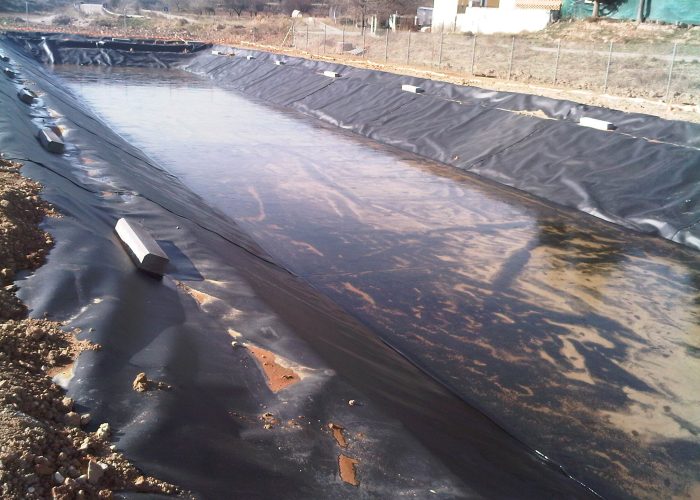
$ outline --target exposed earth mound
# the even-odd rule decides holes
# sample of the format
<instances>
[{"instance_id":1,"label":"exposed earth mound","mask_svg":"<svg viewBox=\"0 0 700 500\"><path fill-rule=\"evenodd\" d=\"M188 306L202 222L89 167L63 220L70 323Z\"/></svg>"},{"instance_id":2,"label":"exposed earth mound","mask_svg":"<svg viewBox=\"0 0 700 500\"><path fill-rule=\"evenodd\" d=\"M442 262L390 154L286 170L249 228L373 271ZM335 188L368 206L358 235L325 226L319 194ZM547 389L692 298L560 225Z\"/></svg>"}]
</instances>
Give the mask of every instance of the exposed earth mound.
<instances>
[{"instance_id":1,"label":"exposed earth mound","mask_svg":"<svg viewBox=\"0 0 700 500\"><path fill-rule=\"evenodd\" d=\"M75 339L74 332L63 331L61 323L27 318L27 309L16 296L13 280L18 271L35 269L42 264L53 243L51 236L39 228L39 224L45 216L57 216L53 208L39 197L41 185L20 176L20 164L0 159L0 319L0 450L0 498L45 499L111 498L113 491L127 490L181 495L180 490L174 486L143 475L110 444L110 429L107 423L101 423L93 433L83 428L91 426L90 415L77 413L72 400L65 396L63 389L52 381L52 375L71 364L80 352L87 349L99 349L99 345Z\"/></svg>"}]
</instances>

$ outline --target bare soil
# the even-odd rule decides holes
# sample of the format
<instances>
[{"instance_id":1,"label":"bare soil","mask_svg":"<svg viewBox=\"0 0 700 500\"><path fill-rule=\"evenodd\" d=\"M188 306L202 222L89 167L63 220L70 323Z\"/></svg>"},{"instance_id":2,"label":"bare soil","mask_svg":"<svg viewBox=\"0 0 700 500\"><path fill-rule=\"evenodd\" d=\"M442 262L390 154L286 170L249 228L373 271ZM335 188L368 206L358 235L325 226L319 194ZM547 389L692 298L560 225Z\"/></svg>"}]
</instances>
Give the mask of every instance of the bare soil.
<instances>
[{"instance_id":1,"label":"bare soil","mask_svg":"<svg viewBox=\"0 0 700 500\"><path fill-rule=\"evenodd\" d=\"M182 494L175 486L141 474L109 441L110 435L109 425L103 422L94 433L82 429L91 422L89 414L80 415L74 411L73 402L50 377L59 367L70 365L83 350L99 349L99 345L84 341L76 341L75 332L65 331L62 323L38 319L28 319L26 308L16 296L13 281L17 271L35 269L42 264L53 243L52 237L38 226L45 216L57 216L55 210L39 197L41 185L20 176L20 164L0 159L0 278L2 285L0 292L0 477L0 499L74 499L111 498L113 491L125 490L171 494Z\"/></svg>"}]
</instances>

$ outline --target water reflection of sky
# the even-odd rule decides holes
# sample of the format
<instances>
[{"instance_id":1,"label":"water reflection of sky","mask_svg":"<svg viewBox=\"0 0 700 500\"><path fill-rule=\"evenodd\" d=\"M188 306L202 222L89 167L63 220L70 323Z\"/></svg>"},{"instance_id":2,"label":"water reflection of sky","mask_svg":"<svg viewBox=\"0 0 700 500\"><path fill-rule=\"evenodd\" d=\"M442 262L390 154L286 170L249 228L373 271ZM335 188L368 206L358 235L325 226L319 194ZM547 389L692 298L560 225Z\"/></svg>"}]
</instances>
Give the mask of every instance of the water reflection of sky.
<instances>
[{"instance_id":1,"label":"water reflection of sky","mask_svg":"<svg viewBox=\"0 0 700 500\"><path fill-rule=\"evenodd\" d=\"M700 496L700 331L699 320L700 259L696 253L657 239L640 236L569 211L560 210L513 191L496 187L458 172L306 120L293 113L261 105L182 73L65 68L57 70L108 123L246 229L277 259L367 323L388 342L532 446L566 466L569 471L597 490L612 496L662 497L676 495Z\"/></svg>"}]
</instances>

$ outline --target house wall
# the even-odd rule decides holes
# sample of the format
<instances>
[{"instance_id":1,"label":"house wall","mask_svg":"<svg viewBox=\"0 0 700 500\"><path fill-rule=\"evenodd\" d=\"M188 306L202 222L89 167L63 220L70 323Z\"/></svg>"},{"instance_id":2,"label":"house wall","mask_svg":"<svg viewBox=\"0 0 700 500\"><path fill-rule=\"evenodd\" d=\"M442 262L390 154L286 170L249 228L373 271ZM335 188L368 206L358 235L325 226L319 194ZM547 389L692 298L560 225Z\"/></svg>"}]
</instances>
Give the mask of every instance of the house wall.
<instances>
[{"instance_id":1,"label":"house wall","mask_svg":"<svg viewBox=\"0 0 700 500\"><path fill-rule=\"evenodd\" d=\"M459 0L435 0L433 14L433 31L455 31L487 34L496 33L516 33L543 30L550 22L550 10L540 9L521 9L516 6L516 0L501 0L496 4L489 1L489 7L466 7L464 3Z\"/></svg>"},{"instance_id":2,"label":"house wall","mask_svg":"<svg viewBox=\"0 0 700 500\"><path fill-rule=\"evenodd\" d=\"M458 10L459 0L434 0L433 10L432 27L433 31L453 31L455 27L455 23Z\"/></svg>"},{"instance_id":3,"label":"house wall","mask_svg":"<svg viewBox=\"0 0 700 500\"><path fill-rule=\"evenodd\" d=\"M539 31L547 27L550 21L550 10L536 9L527 9L507 10L502 7L497 9L483 8L468 8L465 14L457 14L457 31L487 34L496 33L514 33ZM505 4L506 0L502 0L501 5Z\"/></svg>"}]
</instances>

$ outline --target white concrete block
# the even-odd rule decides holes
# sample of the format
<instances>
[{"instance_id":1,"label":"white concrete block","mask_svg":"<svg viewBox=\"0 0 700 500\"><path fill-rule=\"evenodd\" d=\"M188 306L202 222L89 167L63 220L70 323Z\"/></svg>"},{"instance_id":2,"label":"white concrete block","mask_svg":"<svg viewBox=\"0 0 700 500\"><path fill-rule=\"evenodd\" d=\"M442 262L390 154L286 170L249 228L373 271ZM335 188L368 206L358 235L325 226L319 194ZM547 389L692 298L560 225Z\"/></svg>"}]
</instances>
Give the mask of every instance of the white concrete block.
<instances>
[{"instance_id":1,"label":"white concrete block","mask_svg":"<svg viewBox=\"0 0 700 500\"><path fill-rule=\"evenodd\" d=\"M251 55L247 55L246 58L247 60L251 60L255 59L255 56Z\"/></svg>"},{"instance_id":2,"label":"white concrete block","mask_svg":"<svg viewBox=\"0 0 700 500\"><path fill-rule=\"evenodd\" d=\"M581 117L579 123L580 125L600 130L613 130L616 128L615 125L610 122L588 117Z\"/></svg>"},{"instance_id":3,"label":"white concrete block","mask_svg":"<svg viewBox=\"0 0 700 500\"><path fill-rule=\"evenodd\" d=\"M163 250L148 232L139 223L120 218L115 227L115 232L127 250L130 256L140 270L158 276L162 276L165 272L169 259Z\"/></svg>"},{"instance_id":4,"label":"white concrete block","mask_svg":"<svg viewBox=\"0 0 700 500\"><path fill-rule=\"evenodd\" d=\"M276 62L275 60L275 65L281 66L279 65L285 65L285 62L283 61L277 60Z\"/></svg>"},{"instance_id":5,"label":"white concrete block","mask_svg":"<svg viewBox=\"0 0 700 500\"><path fill-rule=\"evenodd\" d=\"M424 89L421 87L416 86L412 85L403 84L402 86L402 90L407 92L418 93L423 93Z\"/></svg>"},{"instance_id":6,"label":"white concrete block","mask_svg":"<svg viewBox=\"0 0 700 500\"><path fill-rule=\"evenodd\" d=\"M46 150L52 153L59 154L63 154L65 147L63 140L50 128L47 127L40 130L38 134L39 141Z\"/></svg>"},{"instance_id":7,"label":"white concrete block","mask_svg":"<svg viewBox=\"0 0 700 500\"><path fill-rule=\"evenodd\" d=\"M211 53L213 55L227 55L223 52L218 50L212 50Z\"/></svg>"},{"instance_id":8,"label":"white concrete block","mask_svg":"<svg viewBox=\"0 0 700 500\"><path fill-rule=\"evenodd\" d=\"M27 104L33 104L37 98L37 96L34 92L29 89L25 88L23 88L18 92L18 96L21 101Z\"/></svg>"},{"instance_id":9,"label":"white concrete block","mask_svg":"<svg viewBox=\"0 0 700 500\"><path fill-rule=\"evenodd\" d=\"M337 78L341 76L339 73L332 71L325 71L324 70L323 75L330 78Z\"/></svg>"}]
</instances>

